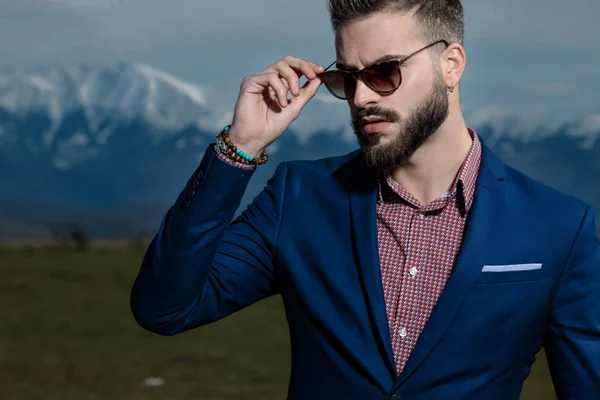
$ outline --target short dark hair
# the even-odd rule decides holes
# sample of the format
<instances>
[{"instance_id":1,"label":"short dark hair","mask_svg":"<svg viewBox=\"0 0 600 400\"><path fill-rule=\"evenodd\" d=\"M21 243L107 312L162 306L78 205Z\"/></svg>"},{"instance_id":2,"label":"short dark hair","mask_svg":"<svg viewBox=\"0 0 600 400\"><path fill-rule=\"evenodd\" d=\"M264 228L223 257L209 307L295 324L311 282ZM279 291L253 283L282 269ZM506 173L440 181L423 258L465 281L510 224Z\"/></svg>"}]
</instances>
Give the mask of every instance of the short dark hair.
<instances>
[{"instance_id":1,"label":"short dark hair","mask_svg":"<svg viewBox=\"0 0 600 400\"><path fill-rule=\"evenodd\" d=\"M421 36L428 42L443 39L450 43L458 43L464 46L464 12L461 0L328 0L328 8L333 29L335 32L340 27L350 22L366 18L378 12L393 12L406 13L414 11L414 17L419 27Z\"/></svg>"}]
</instances>

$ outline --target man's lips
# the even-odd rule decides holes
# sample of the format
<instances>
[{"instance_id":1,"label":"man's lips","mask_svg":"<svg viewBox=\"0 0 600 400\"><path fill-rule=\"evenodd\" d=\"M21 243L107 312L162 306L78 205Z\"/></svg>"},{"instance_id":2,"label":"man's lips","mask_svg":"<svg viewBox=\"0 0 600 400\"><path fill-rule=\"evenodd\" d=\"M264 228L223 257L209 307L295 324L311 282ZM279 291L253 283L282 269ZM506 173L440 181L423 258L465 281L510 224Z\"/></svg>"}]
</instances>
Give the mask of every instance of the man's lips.
<instances>
[{"instance_id":1,"label":"man's lips","mask_svg":"<svg viewBox=\"0 0 600 400\"><path fill-rule=\"evenodd\" d=\"M378 133L381 132L391 124L392 123L388 121L383 119L373 119L366 122L363 120L361 121L364 132L368 134Z\"/></svg>"},{"instance_id":2,"label":"man's lips","mask_svg":"<svg viewBox=\"0 0 600 400\"><path fill-rule=\"evenodd\" d=\"M370 116L371 117L366 117L361 119L361 123L363 126L369 124L385 122L390 122L380 117Z\"/></svg>"},{"instance_id":3,"label":"man's lips","mask_svg":"<svg viewBox=\"0 0 600 400\"><path fill-rule=\"evenodd\" d=\"M376 133L380 133L387 129L394 121L385 118L381 116L375 115L369 115L361 118L357 119L358 124L362 129L363 132L368 135Z\"/></svg>"}]
</instances>

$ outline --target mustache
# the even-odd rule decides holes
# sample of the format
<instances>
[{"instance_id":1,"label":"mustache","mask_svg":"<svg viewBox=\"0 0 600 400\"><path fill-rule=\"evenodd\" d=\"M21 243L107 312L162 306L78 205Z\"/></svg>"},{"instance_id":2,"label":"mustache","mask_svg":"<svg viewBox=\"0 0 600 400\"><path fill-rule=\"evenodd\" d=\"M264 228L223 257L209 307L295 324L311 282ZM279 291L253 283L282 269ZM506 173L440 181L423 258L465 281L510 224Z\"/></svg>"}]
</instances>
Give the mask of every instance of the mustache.
<instances>
[{"instance_id":1,"label":"mustache","mask_svg":"<svg viewBox=\"0 0 600 400\"><path fill-rule=\"evenodd\" d=\"M390 122L397 122L401 119L399 115L394 111L377 106L375 106L368 109L362 109L357 112L352 120L356 124L360 123L360 120L365 117L374 116L378 117Z\"/></svg>"}]
</instances>

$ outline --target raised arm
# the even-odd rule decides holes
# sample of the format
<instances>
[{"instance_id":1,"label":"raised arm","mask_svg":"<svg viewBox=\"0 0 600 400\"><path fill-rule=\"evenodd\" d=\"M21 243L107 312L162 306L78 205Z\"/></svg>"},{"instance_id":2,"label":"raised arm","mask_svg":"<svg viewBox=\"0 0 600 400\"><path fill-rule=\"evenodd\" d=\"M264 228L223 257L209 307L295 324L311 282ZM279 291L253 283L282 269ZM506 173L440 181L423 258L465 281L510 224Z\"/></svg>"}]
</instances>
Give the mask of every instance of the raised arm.
<instances>
[{"instance_id":1,"label":"raised arm","mask_svg":"<svg viewBox=\"0 0 600 400\"><path fill-rule=\"evenodd\" d=\"M136 321L144 328L163 335L171 335L215 321L276 292L274 279L276 243L280 222L286 171L285 164L281 164L265 188L240 216L230 225L254 170L241 167L227 161L234 157L238 162L261 163L265 161L264 150L283 133L296 118L321 85L324 68L313 63L293 57L287 57L256 74L244 78L236 105L232 126L223 132L218 141L219 156L215 155L215 146L209 146L198 168L164 219L144 258L131 292L130 305ZM300 76L306 76L307 82L300 88L299 81Z\"/></svg>"},{"instance_id":2,"label":"raised arm","mask_svg":"<svg viewBox=\"0 0 600 400\"><path fill-rule=\"evenodd\" d=\"M171 335L215 321L259 300L276 293L273 276L275 268L274 258L285 179L285 165L281 164L265 188L234 222L230 223L239 205L253 171L232 166L217 158L211 145L200 165L173 206L169 210L145 255L138 275L131 292L131 308L138 323L148 330L165 335Z\"/></svg>"}]
</instances>

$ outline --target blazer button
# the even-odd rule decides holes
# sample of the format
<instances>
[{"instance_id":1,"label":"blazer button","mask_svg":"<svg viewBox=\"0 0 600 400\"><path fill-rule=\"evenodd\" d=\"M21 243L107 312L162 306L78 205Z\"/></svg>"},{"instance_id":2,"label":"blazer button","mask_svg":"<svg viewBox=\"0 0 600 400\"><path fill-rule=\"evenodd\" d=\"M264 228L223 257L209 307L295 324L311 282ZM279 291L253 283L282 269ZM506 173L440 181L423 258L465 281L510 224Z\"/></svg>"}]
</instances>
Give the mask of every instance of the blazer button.
<instances>
[{"instance_id":1,"label":"blazer button","mask_svg":"<svg viewBox=\"0 0 600 400\"><path fill-rule=\"evenodd\" d=\"M202 170L200 170L197 174L196 178L192 185L193 189L197 189L200 186L202 178L204 177L204 171Z\"/></svg>"},{"instance_id":2,"label":"blazer button","mask_svg":"<svg viewBox=\"0 0 600 400\"><path fill-rule=\"evenodd\" d=\"M389 398L389 400L401 400L400 396L396 395L391 395Z\"/></svg>"},{"instance_id":3,"label":"blazer button","mask_svg":"<svg viewBox=\"0 0 600 400\"><path fill-rule=\"evenodd\" d=\"M182 204L182 207L185 208L189 208L190 204L191 206L191 201L190 199L186 199Z\"/></svg>"}]
</instances>

